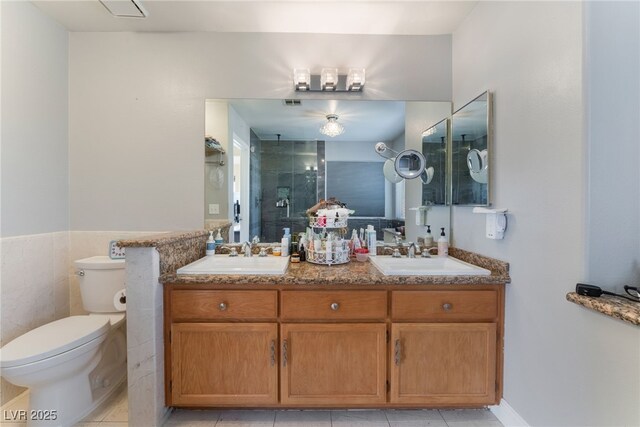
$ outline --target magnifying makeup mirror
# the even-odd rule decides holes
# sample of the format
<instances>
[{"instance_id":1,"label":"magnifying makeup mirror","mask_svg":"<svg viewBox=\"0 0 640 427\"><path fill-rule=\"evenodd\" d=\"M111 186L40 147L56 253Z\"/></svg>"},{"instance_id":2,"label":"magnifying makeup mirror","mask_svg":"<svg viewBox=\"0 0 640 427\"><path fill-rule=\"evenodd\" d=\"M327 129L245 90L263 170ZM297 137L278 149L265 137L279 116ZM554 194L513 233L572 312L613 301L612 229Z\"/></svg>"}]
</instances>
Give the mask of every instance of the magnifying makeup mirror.
<instances>
[{"instance_id":1,"label":"magnifying makeup mirror","mask_svg":"<svg viewBox=\"0 0 640 427\"><path fill-rule=\"evenodd\" d=\"M422 174L420 176L422 183L426 185L426 184L430 184L433 179L435 170L434 170L433 166L429 166L431 167L426 168Z\"/></svg>"},{"instance_id":2,"label":"magnifying makeup mirror","mask_svg":"<svg viewBox=\"0 0 640 427\"><path fill-rule=\"evenodd\" d=\"M408 179L414 179L420 176L425 170L426 164L426 160L423 154L416 150L409 149L401 152L396 156L394 164L396 173L403 178Z\"/></svg>"},{"instance_id":3,"label":"magnifying makeup mirror","mask_svg":"<svg viewBox=\"0 0 640 427\"><path fill-rule=\"evenodd\" d=\"M394 159L389 159L384 162L383 173L386 179L390 182L395 184L400 182L404 179L396 173L394 165Z\"/></svg>"},{"instance_id":4,"label":"magnifying makeup mirror","mask_svg":"<svg viewBox=\"0 0 640 427\"><path fill-rule=\"evenodd\" d=\"M423 154L417 150L409 149L398 153L394 150L386 146L385 142L380 142L375 145L375 151L381 156L387 159L383 168L383 172L385 173L385 177L392 182L400 182L398 181L394 181L387 176L387 174L392 175L385 171L390 167L386 165L392 160L395 173L402 179L414 179L421 176L424 173L426 165L426 160ZM385 155L387 151L397 154L395 157Z\"/></svg>"},{"instance_id":5,"label":"magnifying makeup mirror","mask_svg":"<svg viewBox=\"0 0 640 427\"><path fill-rule=\"evenodd\" d=\"M467 165L469 169L470 175L473 180L479 183L487 184L488 160L487 149L480 151L476 149L470 149L467 155Z\"/></svg>"}]
</instances>

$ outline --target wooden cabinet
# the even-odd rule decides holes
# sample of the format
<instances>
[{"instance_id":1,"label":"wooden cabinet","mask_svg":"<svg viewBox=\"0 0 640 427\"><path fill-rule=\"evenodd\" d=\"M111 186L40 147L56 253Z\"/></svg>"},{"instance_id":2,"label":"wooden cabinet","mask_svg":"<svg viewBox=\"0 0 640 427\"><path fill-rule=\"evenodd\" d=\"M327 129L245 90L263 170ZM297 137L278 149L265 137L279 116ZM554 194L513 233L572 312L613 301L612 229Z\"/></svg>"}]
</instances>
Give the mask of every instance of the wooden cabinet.
<instances>
[{"instance_id":1,"label":"wooden cabinet","mask_svg":"<svg viewBox=\"0 0 640 427\"><path fill-rule=\"evenodd\" d=\"M246 323L242 324L222 323L176 323L171 326L171 400L174 405L233 405L237 406L267 404L277 403L278 392L277 341L277 324Z\"/></svg>"},{"instance_id":2,"label":"wooden cabinet","mask_svg":"<svg viewBox=\"0 0 640 427\"><path fill-rule=\"evenodd\" d=\"M391 385L390 402L395 403L418 404L491 404L495 403L496 385L496 323L407 323L392 325L391 343L389 356L391 361Z\"/></svg>"},{"instance_id":3,"label":"wooden cabinet","mask_svg":"<svg viewBox=\"0 0 640 427\"><path fill-rule=\"evenodd\" d=\"M308 287L269 285L252 286L248 289L218 284L202 285L166 284L165 289L165 375L167 406L196 407L265 407L404 408L473 407L499 403L502 393L504 290L500 285L446 285L442 286L378 285L357 288L337 285Z\"/></svg>"},{"instance_id":4,"label":"wooden cabinet","mask_svg":"<svg viewBox=\"0 0 640 427\"><path fill-rule=\"evenodd\" d=\"M281 375L281 403L286 404L383 404L386 400L386 326L383 322L370 324L281 324L282 348Z\"/></svg>"}]
</instances>

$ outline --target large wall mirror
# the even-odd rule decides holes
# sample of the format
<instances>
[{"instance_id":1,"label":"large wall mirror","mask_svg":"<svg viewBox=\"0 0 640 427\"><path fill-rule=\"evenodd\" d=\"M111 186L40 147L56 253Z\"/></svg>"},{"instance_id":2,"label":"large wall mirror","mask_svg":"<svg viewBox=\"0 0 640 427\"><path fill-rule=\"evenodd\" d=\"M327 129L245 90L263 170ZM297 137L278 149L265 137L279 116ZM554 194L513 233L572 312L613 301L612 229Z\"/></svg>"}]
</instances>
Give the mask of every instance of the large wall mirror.
<instances>
[{"instance_id":1,"label":"large wall mirror","mask_svg":"<svg viewBox=\"0 0 640 427\"><path fill-rule=\"evenodd\" d=\"M453 113L451 128L452 139L451 148L451 204L458 205L484 206L490 204L489 191L491 136L490 128L491 118L491 98L489 92L485 92Z\"/></svg>"},{"instance_id":2,"label":"large wall mirror","mask_svg":"<svg viewBox=\"0 0 640 427\"><path fill-rule=\"evenodd\" d=\"M294 232L304 231L307 224L305 211L322 198L336 197L356 212L349 222L349 228L357 228L372 224L378 231L381 241L384 228L394 229L405 224L406 197L405 182L393 183L384 177L383 168L386 159L375 152L376 143L383 142L397 153L409 148L420 149L420 134L405 136L406 127L424 129L429 123L429 117L416 119L413 110L418 110L414 104L436 105L442 110L442 103L413 103L410 109L404 101L303 100L268 100L231 99L227 100L206 100L205 133L221 145L224 154L210 148L205 153L205 222L228 218L233 220L232 241L244 241L256 235L263 241L280 241L283 228L288 227ZM442 202L445 189L442 165L435 162L432 188ZM421 197L416 193L416 205L420 203ZM436 185L442 185L442 190L435 191Z\"/></svg>"}]
</instances>

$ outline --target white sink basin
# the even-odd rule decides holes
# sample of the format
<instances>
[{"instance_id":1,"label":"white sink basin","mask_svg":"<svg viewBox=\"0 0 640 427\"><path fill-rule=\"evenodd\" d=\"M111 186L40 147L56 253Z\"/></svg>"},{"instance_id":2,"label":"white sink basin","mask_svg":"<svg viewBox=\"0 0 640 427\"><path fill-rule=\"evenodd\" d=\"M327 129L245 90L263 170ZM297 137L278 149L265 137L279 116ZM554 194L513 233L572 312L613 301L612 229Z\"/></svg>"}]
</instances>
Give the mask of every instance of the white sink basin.
<instances>
[{"instance_id":1,"label":"white sink basin","mask_svg":"<svg viewBox=\"0 0 640 427\"><path fill-rule=\"evenodd\" d=\"M374 256L369 258L370 262L384 275L408 275L412 276L423 275L443 275L447 276L456 275L491 275L489 270L467 263L451 257L443 257L421 258L423 257L409 258L405 257L399 258L394 258L390 256Z\"/></svg>"},{"instance_id":2,"label":"white sink basin","mask_svg":"<svg viewBox=\"0 0 640 427\"><path fill-rule=\"evenodd\" d=\"M256 255L249 257L245 257L241 255L234 257L230 257L227 255L215 255L202 258L177 270L177 275L204 275L227 274L266 275L283 275L287 270L289 263L289 257L280 257L274 256L260 257Z\"/></svg>"}]
</instances>

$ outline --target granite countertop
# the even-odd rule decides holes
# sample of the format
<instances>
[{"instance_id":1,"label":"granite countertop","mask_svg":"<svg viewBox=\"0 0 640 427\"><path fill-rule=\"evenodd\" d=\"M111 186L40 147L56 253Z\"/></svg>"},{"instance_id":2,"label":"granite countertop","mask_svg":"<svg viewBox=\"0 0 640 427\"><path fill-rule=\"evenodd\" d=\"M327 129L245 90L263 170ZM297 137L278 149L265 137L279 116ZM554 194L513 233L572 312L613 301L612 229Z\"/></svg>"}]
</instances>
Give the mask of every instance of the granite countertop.
<instances>
[{"instance_id":1,"label":"granite countertop","mask_svg":"<svg viewBox=\"0 0 640 427\"><path fill-rule=\"evenodd\" d=\"M441 285L473 284L482 285L492 285L509 283L508 264L501 261L479 255L456 248L451 248L450 255L456 258L491 270L492 274L487 276L386 276L379 272L371 263L353 261L346 264L329 266L319 265L306 262L290 264L286 273L280 276L250 275L178 275L174 272L162 275L159 280L163 283L188 284L221 283L238 285L267 283L272 284L275 280L280 285L377 285L416 285L420 284Z\"/></svg>"},{"instance_id":2,"label":"granite countertop","mask_svg":"<svg viewBox=\"0 0 640 427\"><path fill-rule=\"evenodd\" d=\"M605 295L598 297L592 297L580 295L575 292L571 292L566 295L566 299L571 302L578 304L601 313L636 325L640 325L640 303L631 301L626 299L613 296Z\"/></svg>"}]
</instances>

